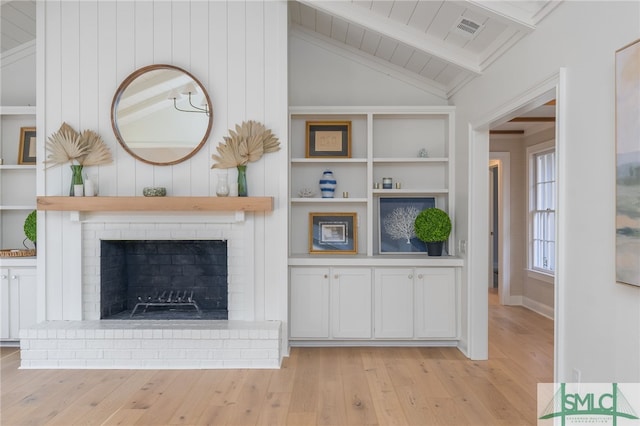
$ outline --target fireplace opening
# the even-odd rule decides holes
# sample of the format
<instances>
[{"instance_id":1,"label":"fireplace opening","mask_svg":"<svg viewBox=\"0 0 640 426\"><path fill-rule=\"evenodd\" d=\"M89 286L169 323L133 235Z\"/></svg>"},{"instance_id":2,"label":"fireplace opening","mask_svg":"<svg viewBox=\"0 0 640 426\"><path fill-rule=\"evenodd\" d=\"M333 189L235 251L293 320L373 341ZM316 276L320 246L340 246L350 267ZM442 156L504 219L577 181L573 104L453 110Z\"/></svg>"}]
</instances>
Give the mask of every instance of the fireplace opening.
<instances>
[{"instance_id":1,"label":"fireplace opening","mask_svg":"<svg viewBox=\"0 0 640 426\"><path fill-rule=\"evenodd\" d=\"M228 276L227 241L217 240L102 240L100 260L100 305L101 319L131 319L154 320L183 319L228 319Z\"/></svg>"}]
</instances>

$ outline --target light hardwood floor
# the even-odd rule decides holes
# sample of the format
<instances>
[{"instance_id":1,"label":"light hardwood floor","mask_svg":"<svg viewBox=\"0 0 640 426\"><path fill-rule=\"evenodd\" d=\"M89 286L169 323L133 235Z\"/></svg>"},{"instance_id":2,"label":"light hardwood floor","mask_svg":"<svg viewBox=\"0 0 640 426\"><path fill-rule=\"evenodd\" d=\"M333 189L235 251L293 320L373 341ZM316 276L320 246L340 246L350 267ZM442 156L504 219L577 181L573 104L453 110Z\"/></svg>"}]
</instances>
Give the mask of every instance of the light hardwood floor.
<instances>
[{"instance_id":1,"label":"light hardwood floor","mask_svg":"<svg viewBox=\"0 0 640 426\"><path fill-rule=\"evenodd\" d=\"M553 322L521 307L507 307L496 305L496 294L490 294L490 348L488 361L470 361L454 348L294 348L280 370L19 370L19 352L14 348L1 348L0 425L24 425L391 425L536 425L536 383L553 381Z\"/></svg>"}]
</instances>

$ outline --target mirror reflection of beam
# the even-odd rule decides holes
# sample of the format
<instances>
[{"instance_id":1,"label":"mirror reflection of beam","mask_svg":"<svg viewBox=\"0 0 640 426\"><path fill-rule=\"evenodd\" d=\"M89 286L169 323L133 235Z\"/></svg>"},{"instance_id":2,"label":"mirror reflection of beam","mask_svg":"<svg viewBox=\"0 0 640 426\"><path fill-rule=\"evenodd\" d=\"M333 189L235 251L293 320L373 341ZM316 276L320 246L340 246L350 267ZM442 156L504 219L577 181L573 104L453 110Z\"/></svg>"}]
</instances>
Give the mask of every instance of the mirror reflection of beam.
<instances>
[{"instance_id":1,"label":"mirror reflection of beam","mask_svg":"<svg viewBox=\"0 0 640 426\"><path fill-rule=\"evenodd\" d=\"M148 72L144 75L137 78L134 84L129 85L120 99L118 105L118 121L120 125L125 125L164 109L168 108L173 109L173 101L169 99L169 94L175 91L180 92L189 85L196 87L193 81L188 75L175 71L161 70ZM197 93L197 98L206 105L206 101L202 93ZM183 100L188 103L188 98ZM148 77L149 74L154 74Z\"/></svg>"}]
</instances>

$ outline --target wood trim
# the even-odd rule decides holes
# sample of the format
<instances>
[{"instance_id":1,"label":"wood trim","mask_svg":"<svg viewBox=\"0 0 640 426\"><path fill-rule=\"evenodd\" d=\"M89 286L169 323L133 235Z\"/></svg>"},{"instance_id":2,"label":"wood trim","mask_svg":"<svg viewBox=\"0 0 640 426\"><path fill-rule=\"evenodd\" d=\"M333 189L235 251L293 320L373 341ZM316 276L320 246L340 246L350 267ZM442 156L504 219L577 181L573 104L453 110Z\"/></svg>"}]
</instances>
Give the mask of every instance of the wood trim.
<instances>
[{"instance_id":1,"label":"wood trim","mask_svg":"<svg viewBox=\"0 0 640 426\"><path fill-rule=\"evenodd\" d=\"M490 135L524 135L525 131L523 130L490 130Z\"/></svg>"},{"instance_id":2,"label":"wood trim","mask_svg":"<svg viewBox=\"0 0 640 426\"><path fill-rule=\"evenodd\" d=\"M37 210L67 211L203 211L251 211L262 212L273 211L273 197L142 197L138 196L124 197L120 196L90 197L45 196L37 197Z\"/></svg>"},{"instance_id":3,"label":"wood trim","mask_svg":"<svg viewBox=\"0 0 640 426\"><path fill-rule=\"evenodd\" d=\"M555 122L557 118L553 117L516 117L509 121L510 122Z\"/></svg>"}]
</instances>

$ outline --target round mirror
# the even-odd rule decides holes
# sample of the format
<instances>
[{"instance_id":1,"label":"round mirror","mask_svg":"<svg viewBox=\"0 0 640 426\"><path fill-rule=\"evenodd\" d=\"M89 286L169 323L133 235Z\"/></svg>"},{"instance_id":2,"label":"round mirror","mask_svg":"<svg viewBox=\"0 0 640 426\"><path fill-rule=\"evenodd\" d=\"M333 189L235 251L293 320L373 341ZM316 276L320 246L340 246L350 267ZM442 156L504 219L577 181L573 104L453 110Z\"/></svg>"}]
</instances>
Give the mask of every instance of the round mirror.
<instances>
[{"instance_id":1,"label":"round mirror","mask_svg":"<svg viewBox=\"0 0 640 426\"><path fill-rule=\"evenodd\" d=\"M196 153L205 143L209 136L213 121L213 115L209 96L201 83L187 71L171 65L152 65L137 70L125 79L118 89L112 102L111 119L114 132L122 147L134 157L146 163L157 165L170 165L185 161Z\"/></svg>"}]
</instances>

